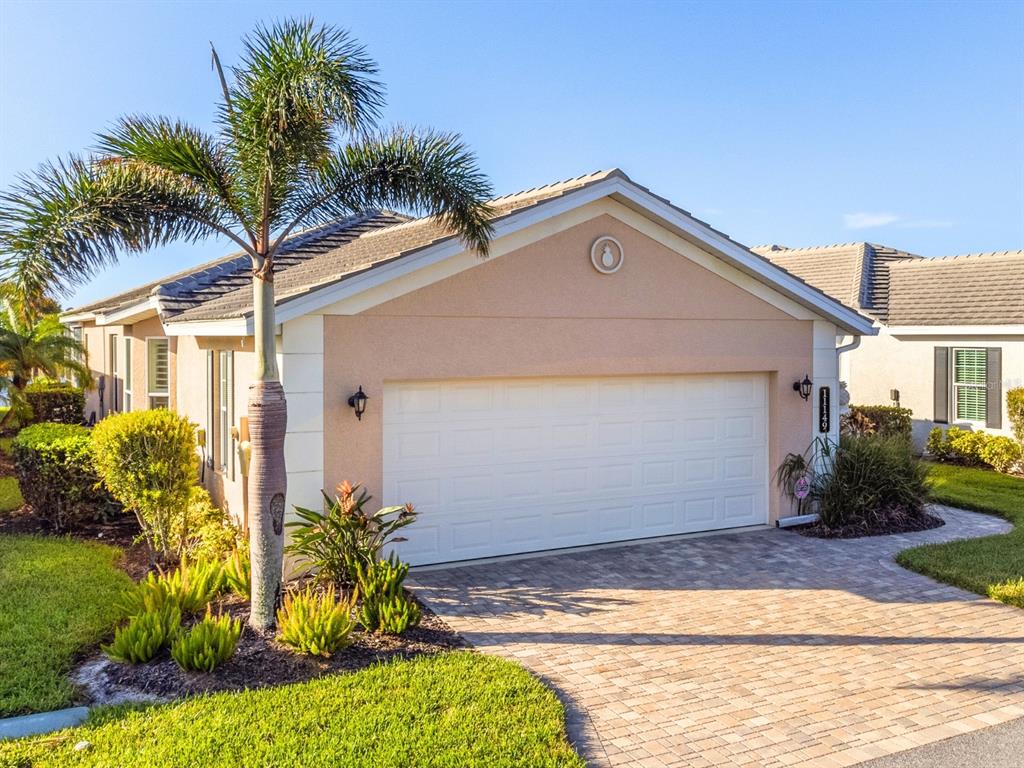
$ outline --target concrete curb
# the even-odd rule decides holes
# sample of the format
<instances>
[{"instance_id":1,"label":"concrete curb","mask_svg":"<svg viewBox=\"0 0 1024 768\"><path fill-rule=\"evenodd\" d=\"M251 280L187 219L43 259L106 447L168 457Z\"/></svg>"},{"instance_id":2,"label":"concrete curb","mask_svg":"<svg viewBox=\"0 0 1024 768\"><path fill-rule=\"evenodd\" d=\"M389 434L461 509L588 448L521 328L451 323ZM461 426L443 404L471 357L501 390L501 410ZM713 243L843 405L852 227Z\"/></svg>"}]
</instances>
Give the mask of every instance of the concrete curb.
<instances>
[{"instance_id":1,"label":"concrete curb","mask_svg":"<svg viewBox=\"0 0 1024 768\"><path fill-rule=\"evenodd\" d=\"M19 738L47 733L79 725L85 720L89 713L89 707L74 707L43 713L0 719L0 741Z\"/></svg>"}]
</instances>

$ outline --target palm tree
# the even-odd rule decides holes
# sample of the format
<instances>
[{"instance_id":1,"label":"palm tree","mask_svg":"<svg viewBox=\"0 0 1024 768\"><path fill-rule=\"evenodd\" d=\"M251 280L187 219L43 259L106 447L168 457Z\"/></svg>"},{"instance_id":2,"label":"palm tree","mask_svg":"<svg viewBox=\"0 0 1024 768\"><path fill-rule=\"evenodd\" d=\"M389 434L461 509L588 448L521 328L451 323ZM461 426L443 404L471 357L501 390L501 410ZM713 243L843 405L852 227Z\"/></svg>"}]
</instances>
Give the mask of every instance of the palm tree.
<instances>
[{"instance_id":1,"label":"palm tree","mask_svg":"<svg viewBox=\"0 0 1024 768\"><path fill-rule=\"evenodd\" d=\"M277 251L293 230L373 208L394 208L436 217L471 248L485 256L490 238L490 185L459 135L377 127L384 99L375 64L345 30L290 20L257 29L245 38L240 65L226 73L214 48L213 61L220 87L216 133L209 134L184 123L159 117L127 116L99 139L99 154L90 158L75 157L45 166L0 198L0 249L8 254L0 263L10 279L65 290L118 259L123 252L136 252L174 240L196 241L214 235L228 236L252 261L256 370L248 404L252 454L249 493L251 516L252 601L250 624L271 628L281 585L285 475L283 447L286 405L274 354L275 301L273 276Z\"/></svg>"},{"instance_id":2,"label":"palm tree","mask_svg":"<svg viewBox=\"0 0 1024 768\"><path fill-rule=\"evenodd\" d=\"M82 345L68 334L58 315L50 314L38 318L24 313L12 302L6 302L0 314L0 387L6 391L12 406L0 421L0 427L5 427L25 403L22 393L31 380L40 373L55 378L68 373L74 374L82 384L91 381L91 373L83 362L84 352Z\"/></svg>"}]
</instances>

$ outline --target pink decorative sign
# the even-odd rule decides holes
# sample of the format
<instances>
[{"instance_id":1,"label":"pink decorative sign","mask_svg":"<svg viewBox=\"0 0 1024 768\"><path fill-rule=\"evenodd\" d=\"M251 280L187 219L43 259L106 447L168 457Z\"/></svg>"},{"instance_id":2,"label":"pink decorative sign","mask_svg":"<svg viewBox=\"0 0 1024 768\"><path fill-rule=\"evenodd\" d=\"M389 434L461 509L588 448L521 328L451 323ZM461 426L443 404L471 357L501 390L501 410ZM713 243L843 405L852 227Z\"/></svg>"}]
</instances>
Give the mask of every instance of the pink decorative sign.
<instances>
[{"instance_id":1,"label":"pink decorative sign","mask_svg":"<svg viewBox=\"0 0 1024 768\"><path fill-rule=\"evenodd\" d=\"M794 497L800 500L807 498L810 492L810 481L806 476L802 476L796 480L794 484Z\"/></svg>"}]
</instances>

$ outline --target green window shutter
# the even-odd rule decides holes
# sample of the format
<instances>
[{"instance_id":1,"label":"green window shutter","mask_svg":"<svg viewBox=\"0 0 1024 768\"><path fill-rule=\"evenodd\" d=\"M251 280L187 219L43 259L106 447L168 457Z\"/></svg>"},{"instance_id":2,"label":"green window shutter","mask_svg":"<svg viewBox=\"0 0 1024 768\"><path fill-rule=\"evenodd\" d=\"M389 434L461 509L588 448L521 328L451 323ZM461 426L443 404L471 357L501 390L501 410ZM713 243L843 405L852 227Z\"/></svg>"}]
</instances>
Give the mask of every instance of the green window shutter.
<instances>
[{"instance_id":1,"label":"green window shutter","mask_svg":"<svg viewBox=\"0 0 1024 768\"><path fill-rule=\"evenodd\" d=\"M950 349L946 347L934 347L934 391L933 399L934 407L933 420L937 423L948 424L950 419L950 411L949 384L950 378L949 365Z\"/></svg>"},{"instance_id":2,"label":"green window shutter","mask_svg":"<svg viewBox=\"0 0 1024 768\"><path fill-rule=\"evenodd\" d=\"M1001 348L986 348L986 416L985 420L987 428L1002 429L1002 397Z\"/></svg>"}]
</instances>

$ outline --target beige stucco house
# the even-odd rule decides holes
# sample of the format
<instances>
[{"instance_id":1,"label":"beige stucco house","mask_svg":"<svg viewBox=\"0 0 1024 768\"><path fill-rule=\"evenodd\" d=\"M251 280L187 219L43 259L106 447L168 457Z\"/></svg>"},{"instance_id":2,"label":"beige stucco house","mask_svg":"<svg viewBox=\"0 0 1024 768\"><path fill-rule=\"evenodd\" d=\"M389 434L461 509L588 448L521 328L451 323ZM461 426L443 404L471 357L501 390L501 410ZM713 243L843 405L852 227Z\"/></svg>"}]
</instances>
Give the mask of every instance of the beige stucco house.
<instances>
[{"instance_id":1,"label":"beige stucco house","mask_svg":"<svg viewBox=\"0 0 1024 768\"><path fill-rule=\"evenodd\" d=\"M1010 251L928 259L869 242L812 248L792 249L775 246L758 247L753 250L874 319L878 334L860 339L859 344L841 354L841 378L847 382L854 404L898 404L913 410L914 440L920 450L933 426L954 424L964 428L1011 436L1005 392L1024 385L1024 251Z\"/></svg>"},{"instance_id":2,"label":"beige stucco house","mask_svg":"<svg viewBox=\"0 0 1024 768\"><path fill-rule=\"evenodd\" d=\"M766 525L791 512L769 478L785 453L805 451L816 436L837 438L838 346L875 331L872 321L612 170L495 199L493 253L483 260L431 221L375 211L291 237L276 271L279 364L289 407L286 446L289 504L319 508L322 492L345 479L363 483L379 503L413 502L421 514L400 553L414 563L431 563L689 532ZM86 339L91 367L104 377L104 391L90 394L89 409L99 418L111 411L167 406L187 415L205 430L206 485L239 520L245 520L245 477L236 448L246 435L245 406L252 365L252 309L247 259L237 254L68 313L64 319ZM347 401L361 387L370 399L359 419ZM806 399L793 386L807 377L813 383Z\"/></svg>"}]
</instances>

